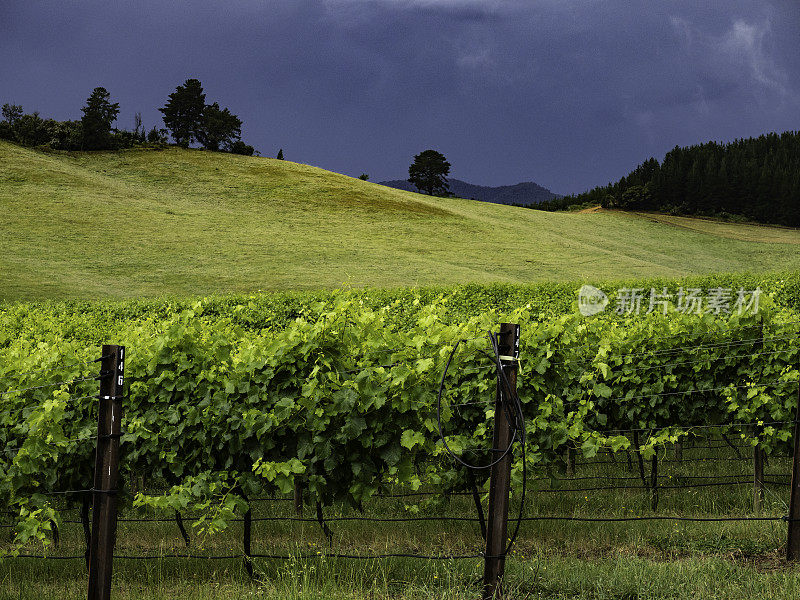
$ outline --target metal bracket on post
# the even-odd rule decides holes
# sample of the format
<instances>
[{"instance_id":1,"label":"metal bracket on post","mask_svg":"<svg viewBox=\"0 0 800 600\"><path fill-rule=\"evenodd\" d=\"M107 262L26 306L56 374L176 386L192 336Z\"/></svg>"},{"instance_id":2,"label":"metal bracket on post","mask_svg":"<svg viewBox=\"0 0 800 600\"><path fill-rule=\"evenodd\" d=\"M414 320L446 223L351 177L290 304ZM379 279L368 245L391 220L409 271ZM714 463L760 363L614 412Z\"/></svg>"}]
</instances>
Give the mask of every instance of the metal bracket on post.
<instances>
[{"instance_id":1,"label":"metal bracket on post","mask_svg":"<svg viewBox=\"0 0 800 600\"><path fill-rule=\"evenodd\" d=\"M111 593L111 580L117 521L117 502L116 493L118 481L124 374L125 346L103 345L102 350L97 439L94 479L92 526L89 550L89 573L88 600L109 600Z\"/></svg>"},{"instance_id":2,"label":"metal bracket on post","mask_svg":"<svg viewBox=\"0 0 800 600\"><path fill-rule=\"evenodd\" d=\"M483 599L492 600L501 595L501 584L504 573L510 486L512 458L510 451L506 456L491 468L485 555ZM498 348L502 367L512 391L516 393L517 375L517 362L519 355L519 336L520 328L518 324L502 323L498 337ZM499 372L495 402L495 420L493 440L493 454L502 453L512 441L512 424L508 420L509 411L504 407L505 394Z\"/></svg>"}]
</instances>

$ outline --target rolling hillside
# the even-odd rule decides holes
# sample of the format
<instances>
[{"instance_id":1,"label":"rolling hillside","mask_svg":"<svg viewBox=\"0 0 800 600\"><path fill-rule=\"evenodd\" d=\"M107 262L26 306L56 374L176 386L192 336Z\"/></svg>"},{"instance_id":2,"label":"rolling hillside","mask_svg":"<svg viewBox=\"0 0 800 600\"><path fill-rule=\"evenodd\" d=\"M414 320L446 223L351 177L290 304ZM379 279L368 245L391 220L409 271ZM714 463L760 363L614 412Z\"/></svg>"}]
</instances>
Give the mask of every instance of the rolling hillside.
<instances>
[{"instance_id":1,"label":"rolling hillside","mask_svg":"<svg viewBox=\"0 0 800 600\"><path fill-rule=\"evenodd\" d=\"M179 149L109 153L45 154L0 142L0 299L89 298L200 294L235 291L337 287L342 285L383 287L470 282L572 280L708 273L718 271L800 269L800 231L765 228L755 237L750 226L739 237L735 225L704 223L701 230L620 213L551 213L466 200L432 198L389 188L292 162Z\"/></svg>"},{"instance_id":2,"label":"rolling hillside","mask_svg":"<svg viewBox=\"0 0 800 600\"><path fill-rule=\"evenodd\" d=\"M510 205L530 205L560 197L549 190L533 182L524 182L513 185L500 186L494 187L471 184L457 179L449 178L448 182L450 192L454 197L478 200L486 202ZM408 191L416 191L416 187L405 179L378 182L382 185Z\"/></svg>"}]
</instances>

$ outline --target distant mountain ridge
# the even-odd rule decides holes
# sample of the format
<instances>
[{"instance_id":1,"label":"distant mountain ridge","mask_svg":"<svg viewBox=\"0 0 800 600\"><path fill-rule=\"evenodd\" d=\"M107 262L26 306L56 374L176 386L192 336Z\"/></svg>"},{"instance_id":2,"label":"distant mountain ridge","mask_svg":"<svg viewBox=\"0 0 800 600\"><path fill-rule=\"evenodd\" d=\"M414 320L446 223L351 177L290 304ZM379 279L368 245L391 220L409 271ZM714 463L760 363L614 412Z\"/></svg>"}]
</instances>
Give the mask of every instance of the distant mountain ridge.
<instances>
[{"instance_id":1,"label":"distant mountain ridge","mask_svg":"<svg viewBox=\"0 0 800 600\"><path fill-rule=\"evenodd\" d=\"M500 186L495 187L475 185L456 179L448 179L451 194L457 197L507 205L530 205L562 197L533 182L522 182L514 185ZM413 192L418 191L414 185L405 180L379 181L380 185Z\"/></svg>"}]
</instances>

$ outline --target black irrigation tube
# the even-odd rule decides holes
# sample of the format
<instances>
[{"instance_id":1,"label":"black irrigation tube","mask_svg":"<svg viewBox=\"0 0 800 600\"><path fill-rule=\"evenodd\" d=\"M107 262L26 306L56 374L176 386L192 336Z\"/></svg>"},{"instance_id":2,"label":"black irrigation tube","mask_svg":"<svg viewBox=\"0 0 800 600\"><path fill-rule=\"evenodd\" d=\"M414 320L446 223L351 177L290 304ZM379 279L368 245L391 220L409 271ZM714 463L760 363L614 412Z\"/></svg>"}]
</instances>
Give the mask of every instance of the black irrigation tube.
<instances>
[{"instance_id":1,"label":"black irrigation tube","mask_svg":"<svg viewBox=\"0 0 800 600\"><path fill-rule=\"evenodd\" d=\"M296 556L288 555L252 554L251 556L255 558L268 558L288 560L298 558L302 559L315 558L330 558L363 559L368 560L394 558L408 558L428 560L459 560L481 558L486 556L482 553L463 555L423 555L411 553L390 553L367 555L359 555L339 553L319 553L317 554L304 554Z\"/></svg>"},{"instance_id":2,"label":"black irrigation tube","mask_svg":"<svg viewBox=\"0 0 800 600\"><path fill-rule=\"evenodd\" d=\"M653 489L648 486L626 486L603 486L583 488L558 488L538 489L537 492L544 493L575 492L601 491L624 490L630 490L634 489L643 490L648 490ZM694 489L692 488L753 484L753 479L746 480L715 482L705 482L681 485L656 485L657 490L680 489ZM765 481L763 483L775 485L788 485L788 482Z\"/></svg>"},{"instance_id":3,"label":"black irrigation tube","mask_svg":"<svg viewBox=\"0 0 800 600\"><path fill-rule=\"evenodd\" d=\"M458 491L448 492L442 491L444 492L415 492L392 494L385 494L373 496L380 498L399 498L408 497L431 496L437 495L446 496L472 496L471 492Z\"/></svg>"},{"instance_id":4,"label":"black irrigation tube","mask_svg":"<svg viewBox=\"0 0 800 600\"><path fill-rule=\"evenodd\" d=\"M347 517L326 517L325 522L346 521L377 522L404 522L437 521L479 522L478 518L443 516L404 517L363 517L359 516ZM600 486L585 488L556 488L540 489L536 491L549 493L624 490L637 489L646 490L651 488L638 486ZM752 484L752 479L743 479L738 481L706 482L684 485L659 485L657 489L687 489L718 486ZM574 481L603 479L610 480L638 480L640 476L586 476L571 478L534 478L533 481ZM704 479L721 478L730 479L749 476L749 473L739 475L717 475L703 476L681 475L659 475L660 479ZM317 518L289 517L254 517L251 521L274 522L318 522ZM117 522L133 523L156 522L173 522L175 517L154 517L152 518L119 518ZM415 492L406 494L398 494L379 496L385 498L435 496L437 492ZM788 482L764 479L765 484L785 486ZM289 498L255 498L250 501L292 500ZM791 474L765 474L765 477L780 477L789 478ZM470 496L470 492L450 492L450 496ZM76 520L64 520L63 524L81 524ZM244 518L233 518L230 522L243 522ZM75 506L57 510L75 510ZM194 516L185 516L186 519L195 520ZM1 527L14 527L12 523ZM79 492L80 490L62 492L64 493Z\"/></svg>"},{"instance_id":5,"label":"black irrigation tube","mask_svg":"<svg viewBox=\"0 0 800 600\"><path fill-rule=\"evenodd\" d=\"M728 444L721 445L717 448L708 448L703 445L699 446L690 443L699 437L690 437L683 440L689 442L689 445L683 445L683 453L699 450L710 449L708 450L731 448ZM621 449L615 452L605 447L597 450L596 456L624 456L625 449ZM786 454L782 455L778 454L768 454L769 458L792 458L792 455ZM753 448L752 444L747 443L745 444L732 444L737 448L742 449ZM657 447L663 451L669 448L666 443ZM572 446L572 449L580 450L580 446ZM726 458L724 457L706 457L709 458ZM629 447L629 450L633 449Z\"/></svg>"},{"instance_id":6,"label":"black irrigation tube","mask_svg":"<svg viewBox=\"0 0 800 600\"><path fill-rule=\"evenodd\" d=\"M564 516L539 516L523 517L522 521L569 521L592 522L616 522L639 521L650 521L659 520L693 522L718 522L763 521L788 521L788 517L684 517L660 515L654 515L650 516L612 517L586 517Z\"/></svg>"},{"instance_id":7,"label":"black irrigation tube","mask_svg":"<svg viewBox=\"0 0 800 600\"><path fill-rule=\"evenodd\" d=\"M227 555L201 555L179 554L170 555L166 554L158 556L146 555L114 555L114 559L141 560L157 560L169 558L188 559L198 559L221 560L245 558L245 554ZM252 554L248 557L253 558Z\"/></svg>"},{"instance_id":8,"label":"black irrigation tube","mask_svg":"<svg viewBox=\"0 0 800 600\"><path fill-rule=\"evenodd\" d=\"M461 342L459 339L454 346L447 360L442 376L437 397L436 416L439 436L445 449L455 462L466 468L476 470L487 470L500 463L506 456L510 454L517 439L518 428L513 426L511 440L498 458L485 465L474 465L465 461L450 448L447 442L442 423L441 414L441 406L444 389L445 378L450 365ZM516 423L517 419L511 419L507 412L507 418L509 423L514 422ZM502 405L507 409L507 402Z\"/></svg>"},{"instance_id":9,"label":"black irrigation tube","mask_svg":"<svg viewBox=\"0 0 800 600\"><path fill-rule=\"evenodd\" d=\"M594 475L596 476L581 476L568 478L566 477L542 477L532 478L533 481L564 481L566 482L588 480L639 480L640 476L637 475L627 476ZM658 473L658 479L733 479L751 476L751 473L745 473L733 475L687 475L665 474ZM774 474L764 475L771 477L790 477L791 473L781 474Z\"/></svg>"},{"instance_id":10,"label":"black irrigation tube","mask_svg":"<svg viewBox=\"0 0 800 600\"><path fill-rule=\"evenodd\" d=\"M775 517L694 517L659 515L620 517L589 517L546 515L518 517L518 522L551 521L597 522L671 521L680 522L762 522L791 521L787 516ZM374 559L394 558L412 558L430 560L451 560L485 558L483 553L468 555L423 555L407 553L389 553L373 555L359 555L321 552L313 554L287 555L267 554L249 554L253 558L266 558L287 560L296 559L321 558ZM134 560L157 560L169 558L194 559L211 559L218 560L243 558L243 554L229 555L199 555L178 554L157 556L145 555L115 555L114 558ZM53 556L26 554L10 555L2 558L25 558L58 560L85 559L85 555L67 556ZM461 518L464 520L479 521L475 518ZM316 522L316 518L303 520Z\"/></svg>"},{"instance_id":11,"label":"black irrigation tube","mask_svg":"<svg viewBox=\"0 0 800 600\"><path fill-rule=\"evenodd\" d=\"M663 463L680 463L693 462L716 461L724 461L728 462L741 461L752 461L753 457L710 457L708 458L684 458L680 460L676 459L665 459L658 462ZM585 466L589 467L595 465L615 464L620 465L619 461L609 461L596 461L576 462L576 466ZM770 459L788 458L791 459L791 456L779 456L771 455Z\"/></svg>"}]
</instances>

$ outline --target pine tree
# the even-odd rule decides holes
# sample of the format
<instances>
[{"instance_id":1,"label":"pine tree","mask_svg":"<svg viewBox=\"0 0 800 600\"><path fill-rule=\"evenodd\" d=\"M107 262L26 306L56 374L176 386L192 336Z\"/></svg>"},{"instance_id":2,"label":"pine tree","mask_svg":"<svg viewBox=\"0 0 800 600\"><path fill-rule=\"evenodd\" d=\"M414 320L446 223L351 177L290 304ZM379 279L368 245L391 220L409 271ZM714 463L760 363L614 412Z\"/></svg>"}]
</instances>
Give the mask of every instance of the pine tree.
<instances>
[{"instance_id":1,"label":"pine tree","mask_svg":"<svg viewBox=\"0 0 800 600\"><path fill-rule=\"evenodd\" d=\"M5 122L12 126L23 116L23 107L20 105L16 105L7 103L2 106L2 115Z\"/></svg>"},{"instance_id":2,"label":"pine tree","mask_svg":"<svg viewBox=\"0 0 800 600\"><path fill-rule=\"evenodd\" d=\"M84 114L81 120L83 136L83 149L88 150L106 150L112 147L111 127L119 112L119 103L110 103L110 94L104 87L96 87L88 98L86 106L81 109Z\"/></svg>"},{"instance_id":3,"label":"pine tree","mask_svg":"<svg viewBox=\"0 0 800 600\"><path fill-rule=\"evenodd\" d=\"M158 109L163 115L163 121L176 143L184 148L188 148L192 141L196 139L196 134L200 128L205 108L205 96L200 81L196 79L187 79L183 85L179 85L174 92L168 96L168 100L164 107Z\"/></svg>"},{"instance_id":4,"label":"pine tree","mask_svg":"<svg viewBox=\"0 0 800 600\"><path fill-rule=\"evenodd\" d=\"M277 160L284 160L284 157L282 148L280 148L278 153L276 157Z\"/></svg>"},{"instance_id":5,"label":"pine tree","mask_svg":"<svg viewBox=\"0 0 800 600\"><path fill-rule=\"evenodd\" d=\"M201 145L208 150L217 151L221 148L230 152L234 143L240 140L241 134L241 120L227 109L220 109L219 104L215 102L205 106L200 120L194 130L194 136Z\"/></svg>"}]
</instances>

